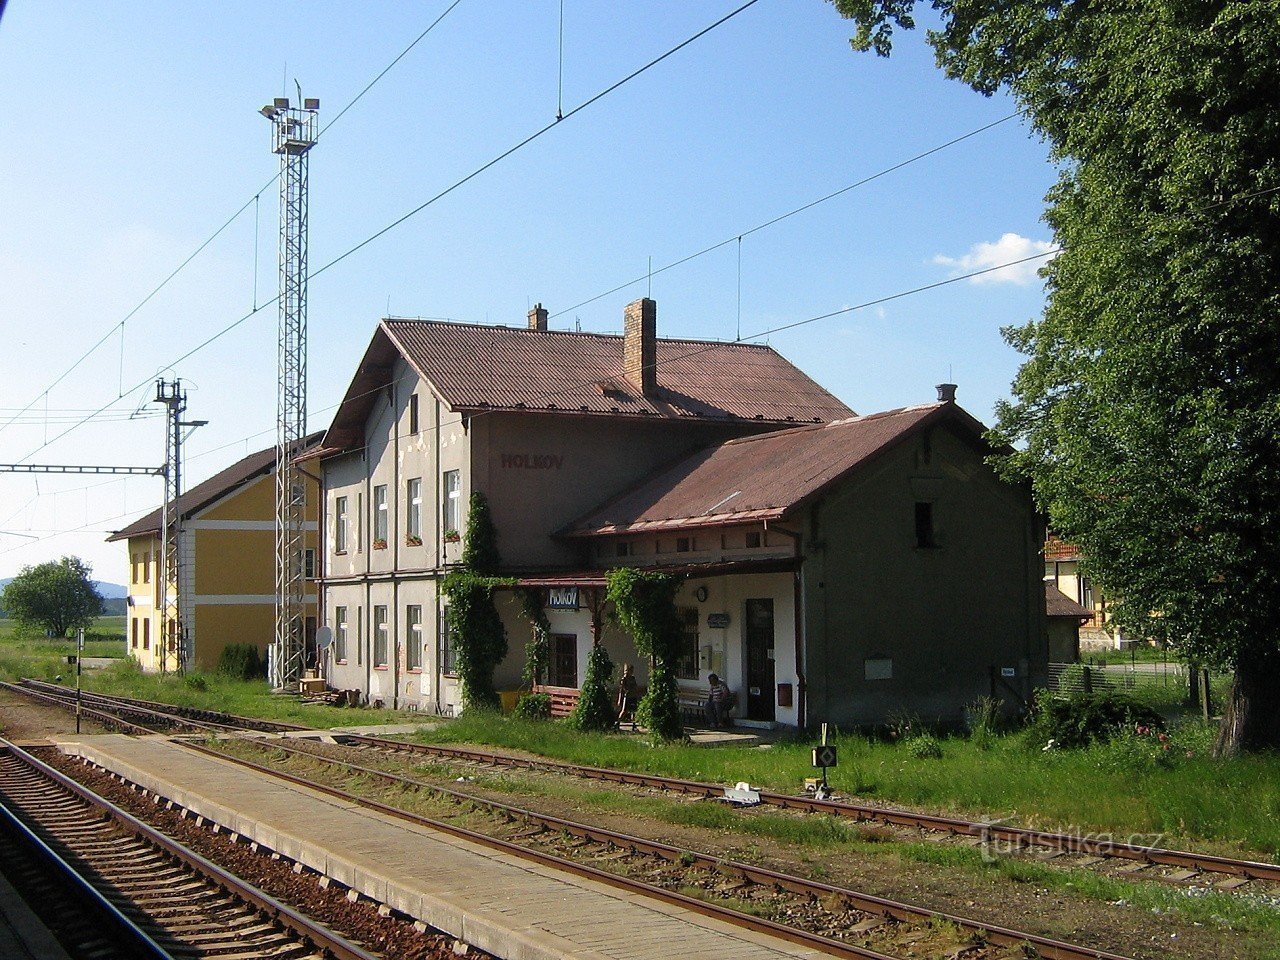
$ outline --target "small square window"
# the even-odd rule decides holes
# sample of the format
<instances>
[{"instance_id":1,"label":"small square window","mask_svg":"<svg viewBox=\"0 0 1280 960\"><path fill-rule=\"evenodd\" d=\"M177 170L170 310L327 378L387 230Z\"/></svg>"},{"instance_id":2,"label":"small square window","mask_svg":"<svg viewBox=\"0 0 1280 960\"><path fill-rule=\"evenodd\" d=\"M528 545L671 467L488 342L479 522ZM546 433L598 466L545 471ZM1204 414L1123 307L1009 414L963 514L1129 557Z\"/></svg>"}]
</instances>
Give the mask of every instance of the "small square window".
<instances>
[{"instance_id":1,"label":"small square window","mask_svg":"<svg viewBox=\"0 0 1280 960\"><path fill-rule=\"evenodd\" d=\"M752 549L762 547L762 534L758 531L748 531L745 535L745 547Z\"/></svg>"},{"instance_id":2,"label":"small square window","mask_svg":"<svg viewBox=\"0 0 1280 960\"><path fill-rule=\"evenodd\" d=\"M621 557L627 557L632 555L632 550L633 544L629 541L616 541L616 556Z\"/></svg>"},{"instance_id":3,"label":"small square window","mask_svg":"<svg viewBox=\"0 0 1280 960\"><path fill-rule=\"evenodd\" d=\"M691 538L686 536L687 537L678 537L676 540L676 552L690 552L692 548L692 542Z\"/></svg>"}]
</instances>

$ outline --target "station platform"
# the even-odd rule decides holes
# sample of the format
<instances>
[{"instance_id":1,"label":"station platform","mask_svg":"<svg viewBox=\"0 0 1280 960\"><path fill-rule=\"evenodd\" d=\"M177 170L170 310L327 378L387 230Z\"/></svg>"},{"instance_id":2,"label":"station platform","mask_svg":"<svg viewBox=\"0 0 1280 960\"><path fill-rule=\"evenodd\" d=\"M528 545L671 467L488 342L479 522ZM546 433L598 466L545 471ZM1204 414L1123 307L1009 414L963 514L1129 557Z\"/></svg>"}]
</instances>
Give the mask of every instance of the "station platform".
<instances>
[{"instance_id":1,"label":"station platform","mask_svg":"<svg viewBox=\"0 0 1280 960\"><path fill-rule=\"evenodd\" d=\"M469 944L507 960L655 960L696 953L701 960L754 960L819 957L818 951L730 925L686 909L578 877L399 820L188 750L160 736L135 739L119 735L57 737L62 752L84 757L223 826Z\"/></svg>"}]
</instances>

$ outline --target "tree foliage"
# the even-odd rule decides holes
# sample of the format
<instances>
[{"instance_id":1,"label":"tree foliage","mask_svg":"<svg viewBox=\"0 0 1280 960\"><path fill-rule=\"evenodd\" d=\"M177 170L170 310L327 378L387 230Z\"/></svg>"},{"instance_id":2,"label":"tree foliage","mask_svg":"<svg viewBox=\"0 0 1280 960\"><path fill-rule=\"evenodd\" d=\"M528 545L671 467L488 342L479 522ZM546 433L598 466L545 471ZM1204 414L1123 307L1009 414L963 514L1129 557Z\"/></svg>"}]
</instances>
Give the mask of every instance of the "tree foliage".
<instances>
[{"instance_id":1,"label":"tree foliage","mask_svg":"<svg viewBox=\"0 0 1280 960\"><path fill-rule=\"evenodd\" d=\"M445 576L441 582L441 589L447 598L447 619L456 649L463 705L465 710L496 710L500 708L500 698L494 684L494 671L508 653L506 631L494 603L494 593L497 588L513 582L494 576L501 563L496 544L496 535L484 496L477 492L470 497L462 565Z\"/></svg>"},{"instance_id":2,"label":"tree foliage","mask_svg":"<svg viewBox=\"0 0 1280 960\"><path fill-rule=\"evenodd\" d=\"M1233 667L1237 671L1221 748L1280 746L1280 366L1275 360L1280 327L1280 88L1280 8L1273 0L1238 2L996 3L992 0L933 0L942 25L928 35L944 71L985 94L1009 88L1060 164L1045 216L1062 251L1044 270L1049 298L1043 316L1005 335L1027 357L1013 385L1013 399L998 409L998 437L1019 447L1002 465L1009 474L1030 479L1055 531L1079 545L1093 574L1116 601L1111 613L1124 629L1169 641L1191 660ZM858 26L854 47L888 53L894 28L911 26L912 0L833 0Z\"/></svg>"},{"instance_id":3,"label":"tree foliage","mask_svg":"<svg viewBox=\"0 0 1280 960\"><path fill-rule=\"evenodd\" d=\"M77 628L88 628L102 611L103 602L91 579L92 568L80 558L67 556L59 561L24 567L20 574L6 585L0 598L0 604L19 626L36 629L55 637L64 637Z\"/></svg>"},{"instance_id":4,"label":"tree foliage","mask_svg":"<svg viewBox=\"0 0 1280 960\"><path fill-rule=\"evenodd\" d=\"M601 645L593 645L588 654L586 672L575 707L567 720L569 726L582 731L608 731L616 728L617 714L612 695L612 681L614 666L606 649Z\"/></svg>"},{"instance_id":5,"label":"tree foliage","mask_svg":"<svg viewBox=\"0 0 1280 960\"><path fill-rule=\"evenodd\" d=\"M618 620L632 637L638 651L650 658L650 676L646 691L637 708L636 722L648 728L655 739L662 741L680 739L683 735L674 667L682 634L682 625L675 606L675 596L682 581L680 576L631 568L617 568L608 574L607 597L614 603Z\"/></svg>"},{"instance_id":6,"label":"tree foliage","mask_svg":"<svg viewBox=\"0 0 1280 960\"><path fill-rule=\"evenodd\" d=\"M531 625L530 638L526 645L526 659L523 677L524 682L530 685L537 685L542 683L546 675L550 652L550 636L551 626L545 610L543 591L534 587L518 590L524 615Z\"/></svg>"}]
</instances>

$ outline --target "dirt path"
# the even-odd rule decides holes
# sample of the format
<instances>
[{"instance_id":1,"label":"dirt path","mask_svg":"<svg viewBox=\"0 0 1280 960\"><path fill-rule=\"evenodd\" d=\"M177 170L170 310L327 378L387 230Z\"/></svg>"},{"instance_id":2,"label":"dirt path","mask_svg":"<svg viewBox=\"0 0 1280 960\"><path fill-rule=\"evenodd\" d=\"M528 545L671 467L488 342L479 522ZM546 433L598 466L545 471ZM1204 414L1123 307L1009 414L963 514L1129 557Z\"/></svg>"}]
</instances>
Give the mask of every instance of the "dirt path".
<instances>
[{"instance_id":1,"label":"dirt path","mask_svg":"<svg viewBox=\"0 0 1280 960\"><path fill-rule=\"evenodd\" d=\"M0 736L16 741L40 740L55 734L71 734L75 732L75 718L69 711L43 704L7 690L0 689ZM88 733L101 733L110 732L89 720L84 720L81 731Z\"/></svg>"}]
</instances>

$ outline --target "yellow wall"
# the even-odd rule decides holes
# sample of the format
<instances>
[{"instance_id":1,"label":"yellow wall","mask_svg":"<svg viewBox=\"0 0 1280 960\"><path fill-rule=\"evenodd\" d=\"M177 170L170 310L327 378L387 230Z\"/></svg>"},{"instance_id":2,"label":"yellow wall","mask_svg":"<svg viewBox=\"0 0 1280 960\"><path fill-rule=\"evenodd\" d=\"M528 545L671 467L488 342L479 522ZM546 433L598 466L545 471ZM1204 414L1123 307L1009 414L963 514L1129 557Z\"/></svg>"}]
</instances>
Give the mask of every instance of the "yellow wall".
<instances>
[{"instance_id":1,"label":"yellow wall","mask_svg":"<svg viewBox=\"0 0 1280 960\"><path fill-rule=\"evenodd\" d=\"M195 593L203 597L273 597L275 589L274 556L274 528L241 530L234 529L199 529L200 521L250 521L256 528L275 520L275 477L268 475L256 479L198 514L185 516L186 535L193 537ZM196 670L212 670L227 643L253 643L264 653L274 636L274 601L242 603L195 603L193 613ZM129 539L130 593L136 603L128 608L125 637L129 652L148 671L160 671L159 537L148 536ZM306 521L316 523L318 494L315 483L307 478ZM305 533L305 546L315 551L318 539L316 531ZM143 621L150 621L150 649L143 649ZM149 553L147 575L132 559ZM315 618L315 603L308 603L305 616ZM133 645L134 621L138 623L138 646ZM313 596L318 586L309 582L306 593ZM165 666L174 669L177 662L171 657Z\"/></svg>"},{"instance_id":2,"label":"yellow wall","mask_svg":"<svg viewBox=\"0 0 1280 960\"><path fill-rule=\"evenodd\" d=\"M197 594L274 594L274 530L202 530L194 530L196 555L195 584Z\"/></svg>"}]
</instances>

